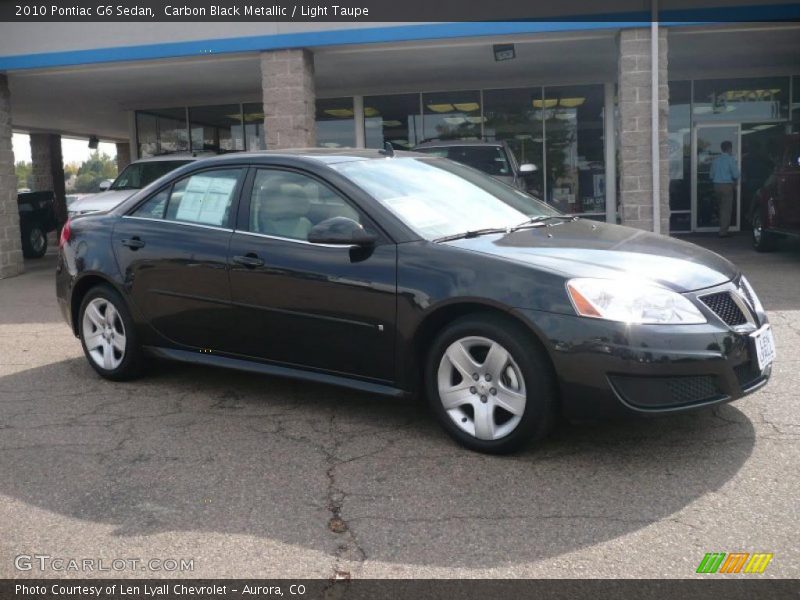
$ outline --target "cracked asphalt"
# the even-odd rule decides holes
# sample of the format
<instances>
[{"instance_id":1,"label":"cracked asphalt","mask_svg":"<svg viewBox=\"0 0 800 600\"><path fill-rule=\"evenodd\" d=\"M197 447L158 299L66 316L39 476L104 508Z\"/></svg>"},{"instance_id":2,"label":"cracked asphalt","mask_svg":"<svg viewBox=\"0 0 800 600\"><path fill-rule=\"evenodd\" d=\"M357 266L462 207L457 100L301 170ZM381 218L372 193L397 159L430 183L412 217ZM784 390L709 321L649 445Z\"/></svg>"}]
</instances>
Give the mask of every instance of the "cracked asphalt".
<instances>
[{"instance_id":1,"label":"cracked asphalt","mask_svg":"<svg viewBox=\"0 0 800 600\"><path fill-rule=\"evenodd\" d=\"M691 577L706 551L774 552L764 577L800 577L800 407L800 250L793 246L767 256L754 253L742 235L733 239L694 238L738 262L758 291L774 325L778 354L771 383L760 392L732 404L685 416L561 426L549 441L510 457L483 456L459 448L442 433L419 401L390 400L320 385L161 362L143 380L122 384L102 381L86 363L79 344L62 321L54 299L53 256L28 263L26 274L0 284L0 577L83 576L297 577L326 579L337 573L360 577ZM24 553L66 558L194 559L194 571L184 573L140 571L77 573L16 571L13 558Z\"/></svg>"}]
</instances>

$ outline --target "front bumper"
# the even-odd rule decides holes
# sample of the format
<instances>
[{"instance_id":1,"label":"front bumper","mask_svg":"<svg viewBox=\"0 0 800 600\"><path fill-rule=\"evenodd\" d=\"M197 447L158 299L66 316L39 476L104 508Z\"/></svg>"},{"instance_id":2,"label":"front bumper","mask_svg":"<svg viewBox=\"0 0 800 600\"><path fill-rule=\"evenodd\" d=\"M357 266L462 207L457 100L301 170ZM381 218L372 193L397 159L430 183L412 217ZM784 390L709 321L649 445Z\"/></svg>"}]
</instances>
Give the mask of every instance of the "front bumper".
<instances>
[{"instance_id":1,"label":"front bumper","mask_svg":"<svg viewBox=\"0 0 800 600\"><path fill-rule=\"evenodd\" d=\"M567 417L578 419L595 418L612 414L649 414L678 412L735 400L764 386L771 376L771 366L760 371L750 332L767 324L766 315L756 315L757 323L752 328L735 330L715 318L703 325L635 325L519 309L515 313L538 332L552 359L558 380L563 408Z\"/></svg>"}]
</instances>

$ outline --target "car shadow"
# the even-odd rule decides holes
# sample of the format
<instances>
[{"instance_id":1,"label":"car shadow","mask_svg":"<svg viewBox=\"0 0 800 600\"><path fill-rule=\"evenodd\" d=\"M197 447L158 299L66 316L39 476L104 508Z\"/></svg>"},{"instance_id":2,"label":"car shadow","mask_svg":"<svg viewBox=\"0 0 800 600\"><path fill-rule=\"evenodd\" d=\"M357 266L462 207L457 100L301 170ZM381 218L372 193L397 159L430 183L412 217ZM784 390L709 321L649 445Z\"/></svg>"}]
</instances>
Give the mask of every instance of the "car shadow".
<instances>
[{"instance_id":1,"label":"car shadow","mask_svg":"<svg viewBox=\"0 0 800 600\"><path fill-rule=\"evenodd\" d=\"M753 450L755 431L748 417L731 405L676 417L561 427L550 440L509 457L484 456L458 447L437 427L420 401L382 399L333 387L185 365L159 364L144 379L128 384L103 381L81 357L0 377L0 493L69 518L111 525L115 536L141 536L180 531L252 535L351 559L434 566L489 567L521 563L559 555L631 533L663 520L673 521L678 531L694 529L678 514L698 499L721 488L736 475Z\"/></svg>"}]
</instances>

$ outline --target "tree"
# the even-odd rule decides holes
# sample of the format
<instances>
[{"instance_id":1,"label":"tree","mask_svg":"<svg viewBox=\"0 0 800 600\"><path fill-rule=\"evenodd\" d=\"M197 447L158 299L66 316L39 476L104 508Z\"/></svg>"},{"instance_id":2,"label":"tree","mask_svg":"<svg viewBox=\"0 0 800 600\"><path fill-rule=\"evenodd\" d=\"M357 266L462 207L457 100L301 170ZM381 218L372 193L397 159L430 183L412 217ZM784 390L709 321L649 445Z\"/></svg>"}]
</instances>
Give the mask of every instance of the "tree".
<instances>
[{"instance_id":1,"label":"tree","mask_svg":"<svg viewBox=\"0 0 800 600\"><path fill-rule=\"evenodd\" d=\"M25 188L32 188L32 163L28 162L18 161L15 165L15 170L17 181L17 185L18 189Z\"/></svg>"},{"instance_id":2,"label":"tree","mask_svg":"<svg viewBox=\"0 0 800 600\"><path fill-rule=\"evenodd\" d=\"M100 182L106 179L114 179L117 174L116 161L104 153L100 154L98 151L94 151L88 160L84 161L78 169L74 189L76 192L85 193L98 192Z\"/></svg>"}]
</instances>

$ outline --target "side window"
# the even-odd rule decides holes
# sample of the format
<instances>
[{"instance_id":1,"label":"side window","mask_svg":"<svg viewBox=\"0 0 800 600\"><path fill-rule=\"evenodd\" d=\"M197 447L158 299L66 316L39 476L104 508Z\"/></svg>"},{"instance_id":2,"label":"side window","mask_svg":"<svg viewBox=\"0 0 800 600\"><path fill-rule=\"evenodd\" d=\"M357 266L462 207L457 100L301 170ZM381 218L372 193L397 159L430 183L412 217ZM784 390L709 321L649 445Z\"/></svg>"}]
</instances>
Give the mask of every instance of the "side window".
<instances>
[{"instance_id":1,"label":"side window","mask_svg":"<svg viewBox=\"0 0 800 600\"><path fill-rule=\"evenodd\" d=\"M340 195L324 184L308 176L293 172L269 169L259 169L255 176L250 204L249 227L252 232L306 241L309 232L313 226L320 222L333 217L346 217L362 223L359 213Z\"/></svg>"},{"instance_id":2,"label":"side window","mask_svg":"<svg viewBox=\"0 0 800 600\"><path fill-rule=\"evenodd\" d=\"M243 169L224 169L213 171L204 171L185 178L175 183L169 198L164 219L174 221L216 226L227 226L237 184Z\"/></svg>"},{"instance_id":3,"label":"side window","mask_svg":"<svg viewBox=\"0 0 800 600\"><path fill-rule=\"evenodd\" d=\"M133 212L132 216L155 219L163 219L167 203L169 196L170 188L166 188L148 199Z\"/></svg>"}]
</instances>

